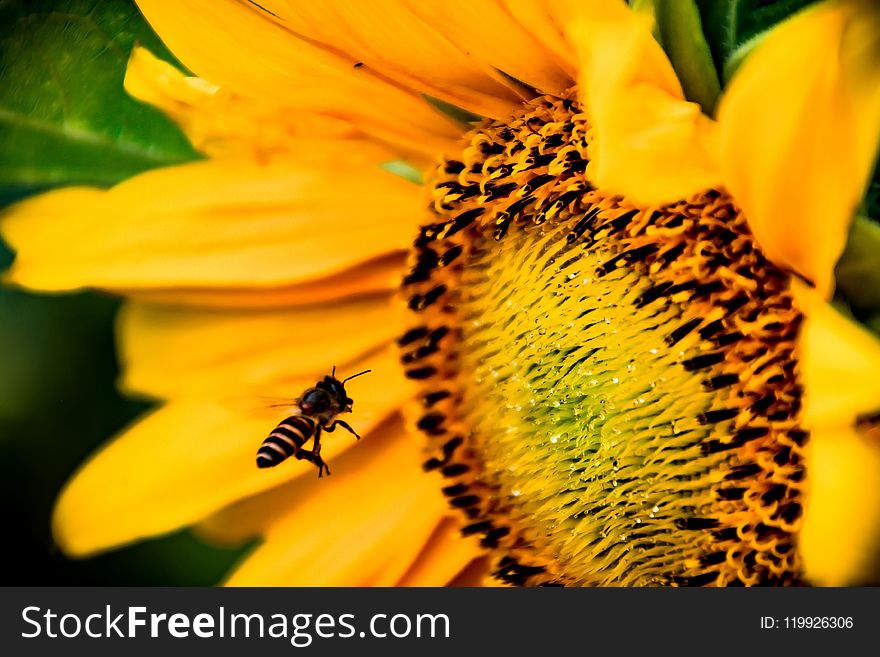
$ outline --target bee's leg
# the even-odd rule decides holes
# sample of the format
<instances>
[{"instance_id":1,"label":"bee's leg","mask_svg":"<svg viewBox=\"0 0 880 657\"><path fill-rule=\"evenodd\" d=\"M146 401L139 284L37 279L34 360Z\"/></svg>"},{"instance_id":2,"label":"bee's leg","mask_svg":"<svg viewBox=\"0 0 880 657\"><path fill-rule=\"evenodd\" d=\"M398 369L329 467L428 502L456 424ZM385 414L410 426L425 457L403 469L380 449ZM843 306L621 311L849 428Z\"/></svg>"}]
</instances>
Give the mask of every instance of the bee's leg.
<instances>
[{"instance_id":1,"label":"bee's leg","mask_svg":"<svg viewBox=\"0 0 880 657\"><path fill-rule=\"evenodd\" d=\"M328 476L330 471L327 465L319 455L312 451L304 450L299 450L294 457L300 460L306 460L312 463L317 467L319 472L318 476L322 478L325 471Z\"/></svg>"},{"instance_id":2,"label":"bee's leg","mask_svg":"<svg viewBox=\"0 0 880 657\"><path fill-rule=\"evenodd\" d=\"M312 452L317 459L315 462L319 468L319 477L322 477L321 468L323 468L329 476L330 472L326 464L320 456L322 445L320 440L322 428L322 426L318 424L314 439Z\"/></svg>"},{"instance_id":3,"label":"bee's leg","mask_svg":"<svg viewBox=\"0 0 880 657\"><path fill-rule=\"evenodd\" d=\"M344 421L336 419L331 426L326 428L327 431L331 431L335 430L337 424L340 425L354 435L359 440L361 438L353 428Z\"/></svg>"},{"instance_id":4,"label":"bee's leg","mask_svg":"<svg viewBox=\"0 0 880 657\"><path fill-rule=\"evenodd\" d=\"M321 451L321 446L320 437L321 439L322 426L318 425L314 436L313 445L313 453L317 456L319 456Z\"/></svg>"}]
</instances>

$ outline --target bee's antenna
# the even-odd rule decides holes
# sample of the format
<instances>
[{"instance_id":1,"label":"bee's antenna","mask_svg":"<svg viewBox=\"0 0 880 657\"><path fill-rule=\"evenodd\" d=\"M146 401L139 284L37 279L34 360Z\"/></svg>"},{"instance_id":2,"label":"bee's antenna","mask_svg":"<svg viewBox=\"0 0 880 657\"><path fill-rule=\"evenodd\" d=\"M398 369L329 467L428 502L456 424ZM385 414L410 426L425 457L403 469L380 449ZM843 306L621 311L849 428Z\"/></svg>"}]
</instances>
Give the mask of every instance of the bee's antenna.
<instances>
[{"instance_id":1,"label":"bee's antenna","mask_svg":"<svg viewBox=\"0 0 880 657\"><path fill-rule=\"evenodd\" d=\"M331 377L335 378L335 373L336 367L335 364L332 368L331 375Z\"/></svg>"},{"instance_id":2,"label":"bee's antenna","mask_svg":"<svg viewBox=\"0 0 880 657\"><path fill-rule=\"evenodd\" d=\"M368 369L351 376L343 380L343 384L348 381L352 379L360 376L367 373L370 373L371 371L372 370Z\"/></svg>"}]
</instances>

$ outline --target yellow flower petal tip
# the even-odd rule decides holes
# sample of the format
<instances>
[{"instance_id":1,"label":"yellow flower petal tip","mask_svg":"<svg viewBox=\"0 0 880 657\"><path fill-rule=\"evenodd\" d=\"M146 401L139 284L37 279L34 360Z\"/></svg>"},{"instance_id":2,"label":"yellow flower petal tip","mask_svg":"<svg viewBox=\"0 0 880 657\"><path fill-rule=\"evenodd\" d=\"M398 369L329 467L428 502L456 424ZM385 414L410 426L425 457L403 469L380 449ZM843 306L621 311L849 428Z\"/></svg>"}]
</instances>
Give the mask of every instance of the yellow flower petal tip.
<instances>
[{"instance_id":1,"label":"yellow flower petal tip","mask_svg":"<svg viewBox=\"0 0 880 657\"><path fill-rule=\"evenodd\" d=\"M880 558L880 440L852 429L813 431L807 446L807 473L803 522L798 548L802 559L806 580L814 585L837 586L865 584L866 573L876 573Z\"/></svg>"},{"instance_id":2,"label":"yellow flower petal tip","mask_svg":"<svg viewBox=\"0 0 880 657\"><path fill-rule=\"evenodd\" d=\"M23 200L4 209L0 216L0 233L16 255L14 262L2 276L5 283L51 292L77 290L83 285L73 277L69 277L63 258L53 258L50 254L76 241L82 227L69 223L64 224L56 219L71 214L71 208L84 208L95 207L103 193L98 189L73 187L51 191Z\"/></svg>"},{"instance_id":3,"label":"yellow flower petal tip","mask_svg":"<svg viewBox=\"0 0 880 657\"><path fill-rule=\"evenodd\" d=\"M158 58L145 48L135 46L130 57L124 80L124 87L128 93L145 102L156 105L163 103L170 93L176 95L181 103L202 103L207 97L214 96L220 91L219 87L199 78L187 76L174 66Z\"/></svg>"},{"instance_id":4,"label":"yellow flower petal tip","mask_svg":"<svg viewBox=\"0 0 880 657\"><path fill-rule=\"evenodd\" d=\"M801 373L804 386L804 422L807 427L836 426L843 427L851 425L859 415L872 414L880 409L880 340L866 329L847 318L822 299L818 292L802 284L795 284L793 288L797 302L805 316L798 343Z\"/></svg>"},{"instance_id":5,"label":"yellow flower petal tip","mask_svg":"<svg viewBox=\"0 0 880 657\"><path fill-rule=\"evenodd\" d=\"M725 183L750 220L756 238L769 257L809 278L827 298L833 290L833 267L845 247L849 225L860 202L876 158L880 127L880 5L870 2L821 2L795 15L770 33L741 67L723 97L719 109L721 164Z\"/></svg>"}]
</instances>

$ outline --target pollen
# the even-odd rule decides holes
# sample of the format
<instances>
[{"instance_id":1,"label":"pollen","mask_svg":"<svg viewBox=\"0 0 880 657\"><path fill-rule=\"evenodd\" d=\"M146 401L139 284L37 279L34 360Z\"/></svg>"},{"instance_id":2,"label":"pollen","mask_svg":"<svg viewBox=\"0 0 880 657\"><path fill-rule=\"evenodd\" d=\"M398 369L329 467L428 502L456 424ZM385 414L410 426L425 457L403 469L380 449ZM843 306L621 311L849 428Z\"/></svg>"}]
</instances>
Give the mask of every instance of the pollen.
<instances>
[{"instance_id":1,"label":"pollen","mask_svg":"<svg viewBox=\"0 0 880 657\"><path fill-rule=\"evenodd\" d=\"M723 191L712 190L673 205L638 209L622 198L592 188L586 177L591 128L575 101L546 96L531 101L521 115L507 122L484 122L469 134L459 157L443 160L429 185L432 219L417 236L403 290L413 316L412 327L398 340L407 375L422 387L415 422L429 440L425 469L438 472L442 490L463 520L463 533L476 536L491 555L495 578L516 585L744 585L796 583L802 577L795 544L802 517L803 451L807 436L798 423L801 396L793 344L800 319L789 289L790 277L770 263L756 246L743 216Z\"/></svg>"}]
</instances>

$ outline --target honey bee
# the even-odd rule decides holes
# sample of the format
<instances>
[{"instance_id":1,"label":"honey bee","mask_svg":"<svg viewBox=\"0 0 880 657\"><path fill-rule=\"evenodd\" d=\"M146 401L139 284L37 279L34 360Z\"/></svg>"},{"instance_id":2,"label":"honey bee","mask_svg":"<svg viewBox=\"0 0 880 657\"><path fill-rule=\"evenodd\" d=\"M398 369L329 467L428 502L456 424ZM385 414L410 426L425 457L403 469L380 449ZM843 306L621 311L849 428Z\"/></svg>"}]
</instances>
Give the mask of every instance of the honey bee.
<instances>
[{"instance_id":1,"label":"honey bee","mask_svg":"<svg viewBox=\"0 0 880 657\"><path fill-rule=\"evenodd\" d=\"M264 468L277 466L291 456L311 462L318 468L318 476L329 475L330 470L320 455L321 449L320 439L322 431L333 432L338 425L346 429L359 440L361 438L352 427L344 421L336 418L341 413L352 411L353 400L347 396L344 386L346 382L371 371L367 370L351 376L341 381L335 378L335 365L330 375L326 376L313 387L306 389L293 403L295 412L280 423L261 444L256 456L256 463L259 468ZM304 444L313 437L312 451L303 448Z\"/></svg>"}]
</instances>

